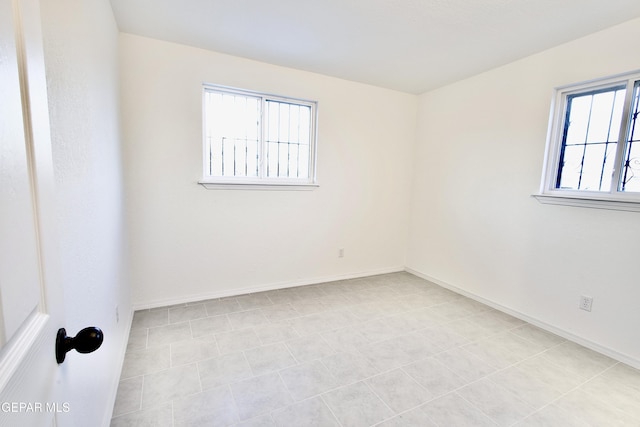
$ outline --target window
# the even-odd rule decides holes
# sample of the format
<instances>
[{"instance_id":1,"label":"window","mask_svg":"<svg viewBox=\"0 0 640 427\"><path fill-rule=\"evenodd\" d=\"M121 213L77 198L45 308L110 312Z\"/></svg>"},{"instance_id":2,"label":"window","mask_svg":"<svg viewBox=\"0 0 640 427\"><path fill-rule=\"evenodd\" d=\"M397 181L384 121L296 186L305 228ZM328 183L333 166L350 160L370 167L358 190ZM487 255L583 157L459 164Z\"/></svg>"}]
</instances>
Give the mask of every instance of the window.
<instances>
[{"instance_id":1,"label":"window","mask_svg":"<svg viewBox=\"0 0 640 427\"><path fill-rule=\"evenodd\" d=\"M255 188L259 186L315 186L316 102L269 95L205 84L203 97L204 145L204 174L200 183L209 188Z\"/></svg>"},{"instance_id":2,"label":"window","mask_svg":"<svg viewBox=\"0 0 640 427\"><path fill-rule=\"evenodd\" d=\"M597 81L557 89L551 117L541 194L536 196L541 202L603 208L640 211L640 87L640 71Z\"/></svg>"}]
</instances>

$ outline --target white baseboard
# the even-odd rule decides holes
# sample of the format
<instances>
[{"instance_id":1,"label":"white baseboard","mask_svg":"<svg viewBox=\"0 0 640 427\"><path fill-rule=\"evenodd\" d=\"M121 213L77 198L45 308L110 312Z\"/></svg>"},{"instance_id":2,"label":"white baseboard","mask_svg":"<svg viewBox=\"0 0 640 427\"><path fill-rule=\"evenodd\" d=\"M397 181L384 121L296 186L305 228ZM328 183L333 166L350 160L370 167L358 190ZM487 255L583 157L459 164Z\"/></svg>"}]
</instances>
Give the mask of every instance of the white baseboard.
<instances>
[{"instance_id":1,"label":"white baseboard","mask_svg":"<svg viewBox=\"0 0 640 427\"><path fill-rule=\"evenodd\" d=\"M211 299L248 294L258 292L268 291L300 286L304 286L340 280L345 280L390 273L405 271L404 266L398 266L355 273L318 277L310 279L280 282L236 289L230 288L211 292L207 292L181 297L162 299L133 303L133 310L139 310L163 307L179 304L190 303Z\"/></svg>"},{"instance_id":2,"label":"white baseboard","mask_svg":"<svg viewBox=\"0 0 640 427\"><path fill-rule=\"evenodd\" d=\"M536 318L527 315L518 311L502 305L496 302L477 295L451 284L425 274L411 268L406 267L404 270L410 273L457 293L465 296L500 311L527 322L547 331L555 334L590 349L638 369L640 369L640 360L589 340Z\"/></svg>"}]
</instances>

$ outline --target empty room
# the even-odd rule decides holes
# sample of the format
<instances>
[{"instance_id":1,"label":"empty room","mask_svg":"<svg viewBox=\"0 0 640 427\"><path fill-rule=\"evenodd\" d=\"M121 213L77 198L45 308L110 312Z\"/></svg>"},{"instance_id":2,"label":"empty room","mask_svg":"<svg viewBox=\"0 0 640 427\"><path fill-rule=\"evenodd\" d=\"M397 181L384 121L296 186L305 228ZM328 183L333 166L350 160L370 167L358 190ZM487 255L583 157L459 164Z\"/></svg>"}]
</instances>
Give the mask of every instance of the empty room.
<instances>
[{"instance_id":1,"label":"empty room","mask_svg":"<svg viewBox=\"0 0 640 427\"><path fill-rule=\"evenodd\" d=\"M2 124L0 275L0 426L11 426L595 426L640 426L640 58L635 51L640 34L640 5L637 1L357 0L328 1L128 0L0 0Z\"/></svg>"}]
</instances>

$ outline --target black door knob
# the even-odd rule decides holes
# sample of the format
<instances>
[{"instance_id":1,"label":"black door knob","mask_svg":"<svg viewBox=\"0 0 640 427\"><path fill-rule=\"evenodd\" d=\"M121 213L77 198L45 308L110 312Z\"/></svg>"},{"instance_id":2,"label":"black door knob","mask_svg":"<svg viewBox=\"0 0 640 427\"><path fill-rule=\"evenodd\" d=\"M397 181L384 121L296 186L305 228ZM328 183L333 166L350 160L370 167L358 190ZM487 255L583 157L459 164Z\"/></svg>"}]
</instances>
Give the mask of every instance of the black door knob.
<instances>
[{"instance_id":1,"label":"black door knob","mask_svg":"<svg viewBox=\"0 0 640 427\"><path fill-rule=\"evenodd\" d=\"M100 347L104 338L102 331L96 327L88 327L83 329L74 337L68 337L64 328L58 330L56 342L56 359L58 364L64 362L67 352L73 349L80 353L89 353L94 351Z\"/></svg>"}]
</instances>

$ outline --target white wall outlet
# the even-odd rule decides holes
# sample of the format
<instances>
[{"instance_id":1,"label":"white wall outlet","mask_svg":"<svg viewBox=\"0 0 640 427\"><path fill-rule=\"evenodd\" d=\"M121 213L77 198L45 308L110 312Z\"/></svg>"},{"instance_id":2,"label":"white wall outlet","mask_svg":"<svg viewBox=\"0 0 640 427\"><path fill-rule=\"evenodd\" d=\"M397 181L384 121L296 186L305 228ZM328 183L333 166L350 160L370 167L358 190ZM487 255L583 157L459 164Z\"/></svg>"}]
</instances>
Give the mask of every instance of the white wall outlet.
<instances>
[{"instance_id":1,"label":"white wall outlet","mask_svg":"<svg viewBox=\"0 0 640 427\"><path fill-rule=\"evenodd\" d=\"M592 309L593 297L582 295L580 298L579 307L580 309L591 312Z\"/></svg>"},{"instance_id":2,"label":"white wall outlet","mask_svg":"<svg viewBox=\"0 0 640 427\"><path fill-rule=\"evenodd\" d=\"M115 311L116 324L117 323L119 323L119 308L116 304Z\"/></svg>"},{"instance_id":3,"label":"white wall outlet","mask_svg":"<svg viewBox=\"0 0 640 427\"><path fill-rule=\"evenodd\" d=\"M344 257L344 249L342 248L340 248L338 252L338 257L340 258Z\"/></svg>"}]
</instances>

